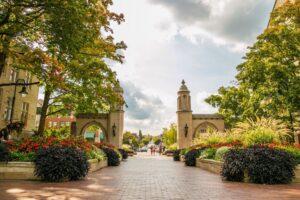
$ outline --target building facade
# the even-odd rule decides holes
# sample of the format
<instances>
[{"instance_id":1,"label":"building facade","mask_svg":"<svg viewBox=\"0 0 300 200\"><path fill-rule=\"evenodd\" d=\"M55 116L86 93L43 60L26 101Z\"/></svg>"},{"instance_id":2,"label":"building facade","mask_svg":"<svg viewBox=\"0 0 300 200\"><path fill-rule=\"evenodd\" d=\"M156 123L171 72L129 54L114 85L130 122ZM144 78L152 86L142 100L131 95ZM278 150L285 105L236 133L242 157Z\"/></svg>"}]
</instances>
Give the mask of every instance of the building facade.
<instances>
[{"instance_id":1,"label":"building facade","mask_svg":"<svg viewBox=\"0 0 300 200\"><path fill-rule=\"evenodd\" d=\"M46 118L45 124L45 128L48 129L59 129L67 127L71 127L72 122L74 122L76 121L76 117L72 115L70 116L50 116Z\"/></svg>"},{"instance_id":2,"label":"building facade","mask_svg":"<svg viewBox=\"0 0 300 200\"><path fill-rule=\"evenodd\" d=\"M224 119L221 115L217 114L193 114L191 107L191 99L190 92L184 82L182 80L182 84L178 92L177 105L177 137L179 149L185 148L191 146L194 138L204 133L206 133L210 130L221 132L225 131Z\"/></svg>"},{"instance_id":3,"label":"building facade","mask_svg":"<svg viewBox=\"0 0 300 200\"><path fill-rule=\"evenodd\" d=\"M16 86L16 94L15 98L14 109L12 108L12 104L15 87L14 84L10 86L6 86L0 87L0 129L6 127L10 122L13 114L12 122L22 121L25 125L23 129L24 132L33 132L34 129L35 131L36 112L37 98L38 100L39 85L34 85L26 86L26 90L28 94L24 97L19 93L23 86ZM0 76L0 84L12 83L16 83L16 81L22 79L27 83L37 82L38 80L27 71L19 70L12 68L10 64L6 64ZM14 113L11 111L14 110Z\"/></svg>"}]
</instances>

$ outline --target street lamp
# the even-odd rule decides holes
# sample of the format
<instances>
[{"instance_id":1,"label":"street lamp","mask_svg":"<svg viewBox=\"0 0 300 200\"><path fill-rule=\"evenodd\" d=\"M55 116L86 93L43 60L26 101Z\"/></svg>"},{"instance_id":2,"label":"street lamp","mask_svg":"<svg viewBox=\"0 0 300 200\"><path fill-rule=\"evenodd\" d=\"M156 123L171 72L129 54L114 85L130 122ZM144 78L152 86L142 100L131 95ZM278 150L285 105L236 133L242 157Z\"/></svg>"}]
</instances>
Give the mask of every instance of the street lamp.
<instances>
[{"instance_id":1,"label":"street lamp","mask_svg":"<svg viewBox=\"0 0 300 200\"><path fill-rule=\"evenodd\" d=\"M186 124L184 128L185 128L185 137L187 137L188 133L188 125Z\"/></svg>"},{"instance_id":2,"label":"street lamp","mask_svg":"<svg viewBox=\"0 0 300 200\"><path fill-rule=\"evenodd\" d=\"M116 134L116 127L115 122L112 127L112 133L114 137Z\"/></svg>"},{"instance_id":3,"label":"street lamp","mask_svg":"<svg viewBox=\"0 0 300 200\"><path fill-rule=\"evenodd\" d=\"M12 100L12 108L11 112L10 123L13 123L14 107L16 96L16 92L17 86L22 85L22 88L20 92L19 92L23 98L24 97L28 94L28 93L26 89L25 83L26 85L26 83L24 79L17 79L15 84L14 93Z\"/></svg>"}]
</instances>

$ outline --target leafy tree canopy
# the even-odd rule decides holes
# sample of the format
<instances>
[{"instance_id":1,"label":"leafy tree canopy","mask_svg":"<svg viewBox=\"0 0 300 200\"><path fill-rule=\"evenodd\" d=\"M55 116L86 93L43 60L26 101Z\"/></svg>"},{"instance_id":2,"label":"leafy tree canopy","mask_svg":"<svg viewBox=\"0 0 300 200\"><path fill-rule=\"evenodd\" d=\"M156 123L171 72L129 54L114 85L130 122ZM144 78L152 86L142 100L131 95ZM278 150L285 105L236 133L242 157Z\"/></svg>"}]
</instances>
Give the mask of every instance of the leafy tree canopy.
<instances>
[{"instance_id":1,"label":"leafy tree canopy","mask_svg":"<svg viewBox=\"0 0 300 200\"><path fill-rule=\"evenodd\" d=\"M293 133L295 125L295 114L300 111L300 41L300 2L292 3L287 2L282 6L272 12L270 22L268 28L258 37L257 41L253 46L249 48L249 51L244 58L245 62L241 64L237 67L238 74L236 76L236 86L224 87L220 87L218 95L213 95L205 100L213 106L219 108L219 112L225 116L226 122L229 127L234 126L238 121L242 121L247 118L262 117L270 117L283 120L290 128Z\"/></svg>"}]
</instances>

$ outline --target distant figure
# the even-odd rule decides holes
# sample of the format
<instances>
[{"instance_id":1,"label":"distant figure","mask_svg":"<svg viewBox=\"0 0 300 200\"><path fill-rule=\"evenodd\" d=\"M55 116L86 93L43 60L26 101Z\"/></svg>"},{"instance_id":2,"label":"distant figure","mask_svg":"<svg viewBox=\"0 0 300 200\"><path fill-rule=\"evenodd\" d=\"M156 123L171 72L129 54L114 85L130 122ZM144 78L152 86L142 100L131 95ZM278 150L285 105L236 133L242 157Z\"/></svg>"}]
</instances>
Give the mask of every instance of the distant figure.
<instances>
[{"instance_id":1,"label":"distant figure","mask_svg":"<svg viewBox=\"0 0 300 200\"><path fill-rule=\"evenodd\" d=\"M151 155L155 155L155 149L153 145L150 147Z\"/></svg>"},{"instance_id":2,"label":"distant figure","mask_svg":"<svg viewBox=\"0 0 300 200\"><path fill-rule=\"evenodd\" d=\"M160 143L159 148L159 155L161 155L163 151L163 147L162 143Z\"/></svg>"}]
</instances>

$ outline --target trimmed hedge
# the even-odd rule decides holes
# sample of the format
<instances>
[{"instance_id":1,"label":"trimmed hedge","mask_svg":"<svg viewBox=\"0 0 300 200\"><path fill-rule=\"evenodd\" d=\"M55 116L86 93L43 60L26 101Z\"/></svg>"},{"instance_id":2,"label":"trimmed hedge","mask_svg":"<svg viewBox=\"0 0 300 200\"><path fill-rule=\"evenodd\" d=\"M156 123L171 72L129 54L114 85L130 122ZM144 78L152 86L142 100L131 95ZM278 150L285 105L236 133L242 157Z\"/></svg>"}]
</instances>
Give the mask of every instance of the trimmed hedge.
<instances>
[{"instance_id":1,"label":"trimmed hedge","mask_svg":"<svg viewBox=\"0 0 300 200\"><path fill-rule=\"evenodd\" d=\"M89 164L85 153L78 149L73 148L57 147L53 146L46 149L43 148L38 150L36 153L36 156L34 160L35 168L35 175L41 178L41 180L51 182L58 182L66 180L78 180L84 178L88 174L89 168Z\"/></svg>"},{"instance_id":2,"label":"trimmed hedge","mask_svg":"<svg viewBox=\"0 0 300 200\"><path fill-rule=\"evenodd\" d=\"M188 166L196 166L196 158L201 154L202 150L203 149L193 149L189 151L185 154L185 165Z\"/></svg>"},{"instance_id":3,"label":"trimmed hedge","mask_svg":"<svg viewBox=\"0 0 300 200\"><path fill-rule=\"evenodd\" d=\"M122 149L118 149L122 156L122 159L127 159L128 158L128 154L126 150Z\"/></svg>"},{"instance_id":4,"label":"trimmed hedge","mask_svg":"<svg viewBox=\"0 0 300 200\"><path fill-rule=\"evenodd\" d=\"M120 159L119 155L114 149L110 148L102 147L101 149L104 151L107 157L108 161L108 166L119 166L120 164Z\"/></svg>"},{"instance_id":5,"label":"trimmed hedge","mask_svg":"<svg viewBox=\"0 0 300 200\"><path fill-rule=\"evenodd\" d=\"M224 157L224 164L222 170L222 175L225 180L232 181L243 181L247 172L247 174L250 182L264 184L277 184L290 183L295 175L294 171L296 164L294 157L288 153L283 150L260 146L255 146L245 149L232 149L227 152Z\"/></svg>"},{"instance_id":6,"label":"trimmed hedge","mask_svg":"<svg viewBox=\"0 0 300 200\"><path fill-rule=\"evenodd\" d=\"M290 183L295 175L294 171L296 164L294 157L290 154L282 150L272 148L264 147L252 147L248 149L246 157L248 162L247 164L247 168L249 176L251 182L256 183L271 184L275 184Z\"/></svg>"},{"instance_id":7,"label":"trimmed hedge","mask_svg":"<svg viewBox=\"0 0 300 200\"><path fill-rule=\"evenodd\" d=\"M8 147L6 144L2 143L0 143L0 162L8 162L10 159Z\"/></svg>"},{"instance_id":8,"label":"trimmed hedge","mask_svg":"<svg viewBox=\"0 0 300 200\"><path fill-rule=\"evenodd\" d=\"M246 168L246 161L245 163L246 157L246 150L244 149L230 149L224 156L224 163L222 169L221 174L225 180L230 181L236 181L240 182L244 181L245 175L244 177L244 173Z\"/></svg>"},{"instance_id":9,"label":"trimmed hedge","mask_svg":"<svg viewBox=\"0 0 300 200\"><path fill-rule=\"evenodd\" d=\"M180 154L181 150L175 150L173 154L173 160L176 161L180 161Z\"/></svg>"}]
</instances>

